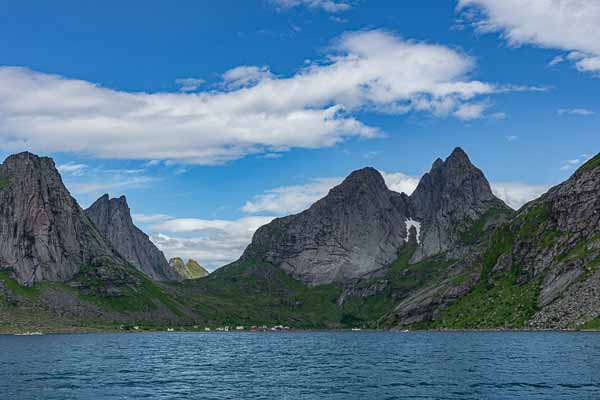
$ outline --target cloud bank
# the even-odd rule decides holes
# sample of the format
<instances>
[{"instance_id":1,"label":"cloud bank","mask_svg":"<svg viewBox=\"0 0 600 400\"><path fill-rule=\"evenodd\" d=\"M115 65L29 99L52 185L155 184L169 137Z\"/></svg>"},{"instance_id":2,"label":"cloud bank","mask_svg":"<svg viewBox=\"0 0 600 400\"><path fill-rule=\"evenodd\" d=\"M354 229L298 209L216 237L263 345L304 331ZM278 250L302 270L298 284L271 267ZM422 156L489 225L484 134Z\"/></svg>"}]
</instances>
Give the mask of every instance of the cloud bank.
<instances>
[{"instance_id":1,"label":"cloud bank","mask_svg":"<svg viewBox=\"0 0 600 400\"><path fill-rule=\"evenodd\" d=\"M235 68L225 73L220 88L210 91L170 93L125 92L102 87L93 83L16 67L0 67L0 145L7 150L26 149L39 152L72 152L100 158L162 160L196 164L218 164L254 153L286 151L291 148L315 148L331 146L352 137L372 138L378 136L379 130L358 120L355 114L359 111L400 114L411 112L422 112L443 117L454 115L463 119L477 118L483 111L479 97L509 90L468 78L476 64L469 56L449 47L408 41L388 32L374 30L349 33L336 40L324 62L307 65L291 77L276 77L267 67L245 66ZM191 90L199 81L180 80L183 90Z\"/></svg>"}]
</instances>

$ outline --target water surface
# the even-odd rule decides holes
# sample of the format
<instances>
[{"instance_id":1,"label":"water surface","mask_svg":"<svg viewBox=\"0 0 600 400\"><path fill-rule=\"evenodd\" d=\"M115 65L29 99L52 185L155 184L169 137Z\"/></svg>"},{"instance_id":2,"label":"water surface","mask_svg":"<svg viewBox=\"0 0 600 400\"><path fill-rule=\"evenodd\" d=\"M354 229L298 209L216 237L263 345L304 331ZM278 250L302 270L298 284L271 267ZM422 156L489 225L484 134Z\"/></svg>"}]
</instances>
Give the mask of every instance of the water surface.
<instances>
[{"instance_id":1,"label":"water surface","mask_svg":"<svg viewBox=\"0 0 600 400\"><path fill-rule=\"evenodd\" d=\"M495 399L600 399L600 333L458 332L454 333L332 332L282 333L171 333L51 335L26 337L0 336L0 399L226 399L247 398L258 399Z\"/></svg>"}]
</instances>

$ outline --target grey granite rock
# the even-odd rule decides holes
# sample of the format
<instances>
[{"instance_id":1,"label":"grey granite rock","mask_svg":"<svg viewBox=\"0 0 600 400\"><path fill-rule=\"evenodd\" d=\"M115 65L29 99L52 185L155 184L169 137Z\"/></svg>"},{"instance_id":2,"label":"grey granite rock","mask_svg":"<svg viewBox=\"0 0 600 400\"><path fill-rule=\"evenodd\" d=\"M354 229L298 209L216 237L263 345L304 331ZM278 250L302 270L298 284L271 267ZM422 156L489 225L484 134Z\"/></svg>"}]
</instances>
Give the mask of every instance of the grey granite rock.
<instances>
[{"instance_id":1,"label":"grey granite rock","mask_svg":"<svg viewBox=\"0 0 600 400\"><path fill-rule=\"evenodd\" d=\"M100 259L109 259L117 263L122 262L69 193L64 185L52 159L25 152L8 157L0 167L0 268L9 269L17 281L24 285L30 285L42 281L66 281L74 277L84 265L89 265Z\"/></svg>"},{"instance_id":2,"label":"grey granite rock","mask_svg":"<svg viewBox=\"0 0 600 400\"><path fill-rule=\"evenodd\" d=\"M390 191L386 186L381 174L373 168L365 168L353 172L339 185L331 190L328 195L318 201L307 210L299 214L277 219L257 230L251 243L243 254L242 259L257 259L267 261L279 266L297 279L311 285L323 284L333 282L344 282L362 276L385 270L397 257L399 249L406 244L407 232L406 221L408 213L407 196Z\"/></svg>"},{"instance_id":3,"label":"grey granite rock","mask_svg":"<svg viewBox=\"0 0 600 400\"><path fill-rule=\"evenodd\" d=\"M493 194L490 186L482 171L473 165L464 151L460 148L456 148L446 160L437 159L433 164L431 170L422 177L417 187L410 197L411 218L421 223L419 246L413 257L412 262L416 262L429 257L452 250L459 244L463 233L472 224L492 208L509 208Z\"/></svg>"},{"instance_id":4,"label":"grey granite rock","mask_svg":"<svg viewBox=\"0 0 600 400\"><path fill-rule=\"evenodd\" d=\"M164 255L150 240L148 236L133 224L128 204L125 196L110 199L106 193L90 206L85 213L121 256L153 280L181 280L180 275L170 266Z\"/></svg>"}]
</instances>

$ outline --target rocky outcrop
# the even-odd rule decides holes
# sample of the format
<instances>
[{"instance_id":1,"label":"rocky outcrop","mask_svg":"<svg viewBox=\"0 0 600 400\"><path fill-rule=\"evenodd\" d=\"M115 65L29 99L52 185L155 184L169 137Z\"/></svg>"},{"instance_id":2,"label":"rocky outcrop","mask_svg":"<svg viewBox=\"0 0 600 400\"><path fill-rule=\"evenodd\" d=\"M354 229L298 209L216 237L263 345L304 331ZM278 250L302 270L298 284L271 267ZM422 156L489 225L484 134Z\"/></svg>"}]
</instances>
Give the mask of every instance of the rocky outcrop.
<instances>
[{"instance_id":1,"label":"rocky outcrop","mask_svg":"<svg viewBox=\"0 0 600 400\"><path fill-rule=\"evenodd\" d=\"M42 281L66 281L72 279L84 265L96 264L101 260L110 260L115 263L123 263L66 189L52 159L25 152L8 157L0 167L0 269L9 269L14 277L20 284L29 285Z\"/></svg>"},{"instance_id":2,"label":"rocky outcrop","mask_svg":"<svg viewBox=\"0 0 600 400\"><path fill-rule=\"evenodd\" d=\"M197 262L190 258L186 264L180 257L170 258L169 263L170 269L174 271L178 274L179 280L189 280L202 278L208 276L209 272Z\"/></svg>"},{"instance_id":3,"label":"rocky outcrop","mask_svg":"<svg viewBox=\"0 0 600 400\"><path fill-rule=\"evenodd\" d=\"M151 242L148 236L134 225L131 216L129 207L125 196L110 199L106 193L90 206L85 213L121 256L134 266L153 280L180 280L179 274L171 268L163 253Z\"/></svg>"},{"instance_id":4,"label":"rocky outcrop","mask_svg":"<svg viewBox=\"0 0 600 400\"><path fill-rule=\"evenodd\" d=\"M331 190L328 195L315 203L307 210L299 214L277 219L257 230L252 241L243 254L242 260L256 259L270 262L280 267L294 277L310 285L315 285L333 282L344 282L355 278L385 270L396 258L400 249L407 243L408 196L390 191L386 186L381 174L371 167L352 172L342 183Z\"/></svg>"},{"instance_id":5,"label":"rocky outcrop","mask_svg":"<svg viewBox=\"0 0 600 400\"><path fill-rule=\"evenodd\" d=\"M493 194L489 183L482 172L472 164L467 155L461 148L456 148L446 160L437 159L433 164L431 170L422 177L416 189L410 197L411 217L421 225L419 245L411 261L416 262L435 255L453 250L460 244L467 230L490 210L495 209L508 213L509 209L504 203Z\"/></svg>"}]
</instances>

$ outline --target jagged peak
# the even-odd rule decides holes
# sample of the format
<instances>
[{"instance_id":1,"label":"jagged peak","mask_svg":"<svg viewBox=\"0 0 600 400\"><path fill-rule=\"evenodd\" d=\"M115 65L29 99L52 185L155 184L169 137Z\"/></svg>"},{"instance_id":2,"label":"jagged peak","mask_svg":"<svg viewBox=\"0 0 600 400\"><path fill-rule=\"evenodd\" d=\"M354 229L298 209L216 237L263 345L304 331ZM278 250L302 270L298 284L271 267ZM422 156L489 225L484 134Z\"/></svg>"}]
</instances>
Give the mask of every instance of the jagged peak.
<instances>
[{"instance_id":1,"label":"jagged peak","mask_svg":"<svg viewBox=\"0 0 600 400\"><path fill-rule=\"evenodd\" d=\"M2 165L11 168L26 163L30 163L34 164L37 162L42 162L52 170L57 172L53 158L43 156L39 156L35 154L28 151L24 151L19 153L13 154L7 157Z\"/></svg>"},{"instance_id":2,"label":"jagged peak","mask_svg":"<svg viewBox=\"0 0 600 400\"><path fill-rule=\"evenodd\" d=\"M466 152L460 147L456 147L447 159L447 161L452 159L453 160L465 160L470 162L469 158Z\"/></svg>"},{"instance_id":3,"label":"jagged peak","mask_svg":"<svg viewBox=\"0 0 600 400\"><path fill-rule=\"evenodd\" d=\"M361 169L351 172L337 188L350 186L351 187L354 186L368 184L366 185L374 184L380 186L385 187L385 182L383 177L379 171L372 167L366 167Z\"/></svg>"}]
</instances>

